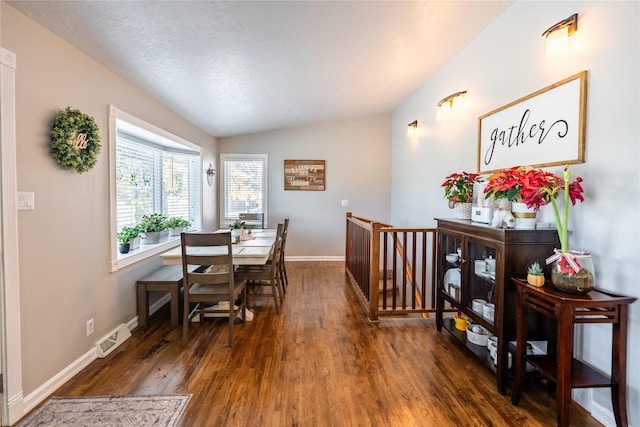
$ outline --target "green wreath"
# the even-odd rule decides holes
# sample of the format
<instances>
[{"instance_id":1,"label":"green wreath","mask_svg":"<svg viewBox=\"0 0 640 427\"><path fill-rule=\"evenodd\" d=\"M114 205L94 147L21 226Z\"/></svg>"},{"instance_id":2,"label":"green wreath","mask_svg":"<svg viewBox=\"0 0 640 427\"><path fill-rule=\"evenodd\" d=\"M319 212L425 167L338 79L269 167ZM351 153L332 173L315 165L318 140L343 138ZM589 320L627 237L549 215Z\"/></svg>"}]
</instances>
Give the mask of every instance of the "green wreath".
<instances>
[{"instance_id":1,"label":"green wreath","mask_svg":"<svg viewBox=\"0 0 640 427\"><path fill-rule=\"evenodd\" d=\"M66 109L58 113L56 117L50 134L51 136L50 153L57 160L59 164L65 168L75 170L80 173L84 173L94 167L97 161L97 157L101 150L99 128L92 117L79 111L67 107Z\"/></svg>"}]
</instances>

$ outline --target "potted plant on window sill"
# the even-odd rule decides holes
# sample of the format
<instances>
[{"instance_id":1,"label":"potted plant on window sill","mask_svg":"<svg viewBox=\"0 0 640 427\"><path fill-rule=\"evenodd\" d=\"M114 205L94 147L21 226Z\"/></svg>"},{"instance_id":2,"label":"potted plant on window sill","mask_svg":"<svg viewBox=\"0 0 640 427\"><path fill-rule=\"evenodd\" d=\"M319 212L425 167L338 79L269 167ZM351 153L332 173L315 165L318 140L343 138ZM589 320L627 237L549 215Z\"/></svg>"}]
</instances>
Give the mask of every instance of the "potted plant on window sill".
<instances>
[{"instance_id":1,"label":"potted plant on window sill","mask_svg":"<svg viewBox=\"0 0 640 427\"><path fill-rule=\"evenodd\" d=\"M170 232L169 236L180 236L181 233L188 230L191 225L191 222L181 217L173 217L168 219L166 224Z\"/></svg>"},{"instance_id":2,"label":"potted plant on window sill","mask_svg":"<svg viewBox=\"0 0 640 427\"><path fill-rule=\"evenodd\" d=\"M126 254L132 249L131 244L134 239L138 238L139 234L137 227L132 227L124 226L121 231L117 235L117 239L119 243L119 252L122 254Z\"/></svg>"},{"instance_id":3,"label":"potted plant on window sill","mask_svg":"<svg viewBox=\"0 0 640 427\"><path fill-rule=\"evenodd\" d=\"M139 225L135 225L137 226L131 227L131 232L133 236L131 240L130 241L130 251L133 251L140 248L141 239Z\"/></svg>"},{"instance_id":4,"label":"potted plant on window sill","mask_svg":"<svg viewBox=\"0 0 640 427\"><path fill-rule=\"evenodd\" d=\"M148 215L144 215L141 222L138 226L142 239L142 244L147 245L160 243L167 240L169 236L169 231L167 225L167 220L166 216L160 213L153 213Z\"/></svg>"}]
</instances>

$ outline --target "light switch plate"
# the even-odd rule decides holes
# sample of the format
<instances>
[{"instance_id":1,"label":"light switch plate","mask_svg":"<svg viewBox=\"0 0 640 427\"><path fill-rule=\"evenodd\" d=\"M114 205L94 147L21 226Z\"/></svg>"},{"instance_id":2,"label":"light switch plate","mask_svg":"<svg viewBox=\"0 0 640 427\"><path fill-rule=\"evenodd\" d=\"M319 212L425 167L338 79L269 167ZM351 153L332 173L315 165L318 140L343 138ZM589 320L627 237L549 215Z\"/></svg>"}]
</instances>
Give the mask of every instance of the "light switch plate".
<instances>
[{"instance_id":1,"label":"light switch plate","mask_svg":"<svg viewBox=\"0 0 640 427\"><path fill-rule=\"evenodd\" d=\"M35 208L34 192L18 192L17 194L18 198L17 209L20 211L30 210L34 210Z\"/></svg>"},{"instance_id":2,"label":"light switch plate","mask_svg":"<svg viewBox=\"0 0 640 427\"><path fill-rule=\"evenodd\" d=\"M342 200L341 202L341 206L344 207L348 207L349 203L348 200Z\"/></svg>"}]
</instances>

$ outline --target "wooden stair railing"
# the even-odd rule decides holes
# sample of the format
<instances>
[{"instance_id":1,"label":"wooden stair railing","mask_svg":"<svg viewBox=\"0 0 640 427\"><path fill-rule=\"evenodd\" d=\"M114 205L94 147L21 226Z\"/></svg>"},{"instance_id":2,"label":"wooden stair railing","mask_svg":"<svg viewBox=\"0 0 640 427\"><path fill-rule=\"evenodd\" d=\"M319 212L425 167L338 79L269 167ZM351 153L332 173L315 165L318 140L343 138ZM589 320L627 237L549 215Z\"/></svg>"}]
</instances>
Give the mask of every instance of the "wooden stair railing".
<instances>
[{"instance_id":1,"label":"wooden stair railing","mask_svg":"<svg viewBox=\"0 0 640 427\"><path fill-rule=\"evenodd\" d=\"M428 313L435 312L435 268L436 230L431 228L394 228L389 225L354 216L349 211L346 215L346 238L345 267L346 273L368 311L369 320L376 321L382 316L407 315L419 315L426 317Z\"/></svg>"}]
</instances>

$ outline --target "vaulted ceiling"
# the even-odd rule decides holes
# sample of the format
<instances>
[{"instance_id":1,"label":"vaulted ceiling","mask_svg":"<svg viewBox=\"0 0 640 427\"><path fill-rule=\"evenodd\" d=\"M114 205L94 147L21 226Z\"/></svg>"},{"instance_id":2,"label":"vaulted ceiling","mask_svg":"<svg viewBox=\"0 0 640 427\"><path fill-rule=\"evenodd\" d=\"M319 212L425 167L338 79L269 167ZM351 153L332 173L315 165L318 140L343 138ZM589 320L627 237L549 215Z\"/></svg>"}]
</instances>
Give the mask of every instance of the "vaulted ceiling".
<instances>
[{"instance_id":1,"label":"vaulted ceiling","mask_svg":"<svg viewBox=\"0 0 640 427\"><path fill-rule=\"evenodd\" d=\"M159 100L174 111L215 136L226 136L390 112L408 95L430 78L510 6L512 1L190 1L38 1L21 0L6 2Z\"/></svg>"}]
</instances>

